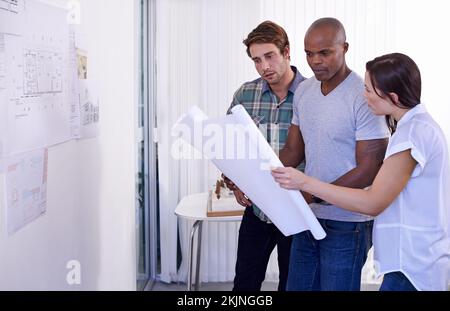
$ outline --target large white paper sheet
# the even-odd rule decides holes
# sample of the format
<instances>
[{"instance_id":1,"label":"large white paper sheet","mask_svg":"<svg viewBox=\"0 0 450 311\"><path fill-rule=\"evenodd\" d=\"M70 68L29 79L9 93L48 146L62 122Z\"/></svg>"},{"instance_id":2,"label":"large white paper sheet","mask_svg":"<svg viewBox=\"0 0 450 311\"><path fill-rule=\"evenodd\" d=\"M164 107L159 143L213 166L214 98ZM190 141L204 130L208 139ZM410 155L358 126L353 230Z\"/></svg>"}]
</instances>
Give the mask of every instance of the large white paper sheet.
<instances>
[{"instance_id":1,"label":"large white paper sheet","mask_svg":"<svg viewBox=\"0 0 450 311\"><path fill-rule=\"evenodd\" d=\"M72 139L72 130L75 125L71 123L74 104L78 105L75 86L76 73L74 47L74 37L70 35L70 26L67 22L67 14L65 10L40 3L36 1L27 1L23 10L16 10L23 1L14 1L18 5L12 5L10 0L9 7L15 10L0 10L0 122L0 156L7 156L64 142Z\"/></svg>"},{"instance_id":2,"label":"large white paper sheet","mask_svg":"<svg viewBox=\"0 0 450 311\"><path fill-rule=\"evenodd\" d=\"M193 107L187 114L181 117L173 127L173 133L186 141L207 157L249 197L271 220L286 237L309 229L317 240L324 238L326 234L302 196L299 191L287 190L282 188L274 181L269 168L283 166L281 162L275 153L243 107L239 105L232 108L232 114L218 118L210 119L197 107Z\"/></svg>"}]
</instances>

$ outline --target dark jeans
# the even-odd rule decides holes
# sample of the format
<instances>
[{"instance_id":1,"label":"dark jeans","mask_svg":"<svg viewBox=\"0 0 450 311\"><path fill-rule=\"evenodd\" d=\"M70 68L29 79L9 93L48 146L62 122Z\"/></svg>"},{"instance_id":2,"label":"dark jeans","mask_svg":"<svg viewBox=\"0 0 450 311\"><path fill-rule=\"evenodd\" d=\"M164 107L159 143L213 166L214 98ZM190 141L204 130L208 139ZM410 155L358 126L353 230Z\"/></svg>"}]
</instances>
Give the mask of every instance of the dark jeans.
<instances>
[{"instance_id":1,"label":"dark jeans","mask_svg":"<svg viewBox=\"0 0 450 311\"><path fill-rule=\"evenodd\" d=\"M417 290L408 279L402 272L392 272L384 275L382 285L381 283L380 291L417 291Z\"/></svg>"},{"instance_id":2,"label":"dark jeans","mask_svg":"<svg viewBox=\"0 0 450 311\"><path fill-rule=\"evenodd\" d=\"M367 257L367 254L372 244L372 235L373 221L363 222L347 222L319 219L320 223L324 229L327 235L325 239L321 240L316 240L309 231L305 231L298 234L294 235L292 243L287 290L292 291L356 291L360 290L361 278L361 271Z\"/></svg>"},{"instance_id":3,"label":"dark jeans","mask_svg":"<svg viewBox=\"0 0 450 311\"><path fill-rule=\"evenodd\" d=\"M260 220L253 212L253 207L247 207L243 217L239 232L238 246L235 278L233 291L260 291L262 282L264 281L269 258L276 245L278 253L279 281L278 290L283 292L286 288L286 284L289 265L289 260L292 237L286 237L272 224L268 224Z\"/></svg>"}]
</instances>

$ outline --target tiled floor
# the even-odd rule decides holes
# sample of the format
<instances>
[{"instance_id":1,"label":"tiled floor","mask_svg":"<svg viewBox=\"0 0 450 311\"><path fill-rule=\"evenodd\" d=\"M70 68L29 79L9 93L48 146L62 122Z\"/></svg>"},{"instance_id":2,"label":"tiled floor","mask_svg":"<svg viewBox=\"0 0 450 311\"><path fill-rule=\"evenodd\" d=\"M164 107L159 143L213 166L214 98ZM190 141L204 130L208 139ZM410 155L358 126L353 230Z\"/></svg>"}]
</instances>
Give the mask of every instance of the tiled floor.
<instances>
[{"instance_id":1,"label":"tiled floor","mask_svg":"<svg viewBox=\"0 0 450 311\"><path fill-rule=\"evenodd\" d=\"M169 284L158 282L154 284L153 288L148 290L157 291L187 291L187 285L183 283L175 283ZM228 282L224 283L204 283L200 284L200 291L231 291L233 286L233 282ZM277 289L277 284L269 282L264 282L262 288L263 291L272 291Z\"/></svg>"},{"instance_id":2,"label":"tiled floor","mask_svg":"<svg viewBox=\"0 0 450 311\"><path fill-rule=\"evenodd\" d=\"M150 286L147 287L146 290L157 291L186 291L187 289L186 284L182 283L177 284L177 283L168 284L160 282L156 282L152 287ZM199 286L201 291L231 291L233 284L231 281L226 283L203 283ZM269 282L264 282L262 286L262 291L277 291L277 283ZM377 284L362 284L362 291L377 291L380 285Z\"/></svg>"}]
</instances>

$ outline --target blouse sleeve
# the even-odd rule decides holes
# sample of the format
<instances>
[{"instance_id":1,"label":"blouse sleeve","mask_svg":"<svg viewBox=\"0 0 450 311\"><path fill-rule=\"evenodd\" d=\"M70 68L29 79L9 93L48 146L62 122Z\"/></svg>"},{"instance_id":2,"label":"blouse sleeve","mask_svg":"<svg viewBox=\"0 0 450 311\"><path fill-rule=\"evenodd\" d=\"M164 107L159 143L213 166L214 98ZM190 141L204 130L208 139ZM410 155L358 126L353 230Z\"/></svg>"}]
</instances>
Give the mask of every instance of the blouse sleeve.
<instances>
[{"instance_id":1,"label":"blouse sleeve","mask_svg":"<svg viewBox=\"0 0 450 311\"><path fill-rule=\"evenodd\" d=\"M392 138L385 156L385 160L386 159L393 155L406 150L411 149L411 155L418 164L415 168L412 174L412 178L421 175L427 163L427 145L432 144L433 140L433 136L431 132L429 132L430 129L419 127L413 125L406 128L400 129L396 132Z\"/></svg>"}]
</instances>

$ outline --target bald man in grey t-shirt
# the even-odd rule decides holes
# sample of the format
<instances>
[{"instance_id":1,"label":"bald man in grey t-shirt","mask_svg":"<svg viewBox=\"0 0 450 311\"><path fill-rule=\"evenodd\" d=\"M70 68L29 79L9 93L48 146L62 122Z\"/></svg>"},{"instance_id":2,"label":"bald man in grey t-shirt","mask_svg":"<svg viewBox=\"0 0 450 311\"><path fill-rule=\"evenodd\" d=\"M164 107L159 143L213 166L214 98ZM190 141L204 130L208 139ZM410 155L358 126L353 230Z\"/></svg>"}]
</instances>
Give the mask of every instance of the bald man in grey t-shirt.
<instances>
[{"instance_id":1,"label":"bald man in grey t-shirt","mask_svg":"<svg viewBox=\"0 0 450 311\"><path fill-rule=\"evenodd\" d=\"M305 36L305 50L308 63L315 76L305 81L297 88L294 99L294 114L285 146L280 152L280 158L285 166L296 167L302 160L306 162L305 173L326 182L353 188L364 188L371 185L382 163L388 142L389 132L383 118L372 115L364 98L364 84L361 78L346 66L345 55L349 47L342 24L334 18L324 18L316 21L309 28ZM315 240L309 231L302 232L293 236L287 286L287 290L360 290L361 271L372 243L372 234L373 220L368 216L350 212L324 202L319 198L302 193L327 234L323 240Z\"/></svg>"},{"instance_id":2,"label":"bald man in grey t-shirt","mask_svg":"<svg viewBox=\"0 0 450 311\"><path fill-rule=\"evenodd\" d=\"M364 85L362 78L352 71L332 92L324 96L320 89L321 82L314 77L307 80L297 88L294 98L294 110L292 124L299 126L305 145L305 156L306 160L305 174L315 177L322 181L331 183L348 172L357 167L356 146L359 141L385 139L389 134L384 118L372 114L363 95ZM373 219L373 217L352 212L324 203L311 203L311 207L317 218L344 221L360 222Z\"/></svg>"}]
</instances>

